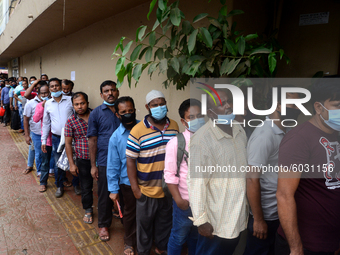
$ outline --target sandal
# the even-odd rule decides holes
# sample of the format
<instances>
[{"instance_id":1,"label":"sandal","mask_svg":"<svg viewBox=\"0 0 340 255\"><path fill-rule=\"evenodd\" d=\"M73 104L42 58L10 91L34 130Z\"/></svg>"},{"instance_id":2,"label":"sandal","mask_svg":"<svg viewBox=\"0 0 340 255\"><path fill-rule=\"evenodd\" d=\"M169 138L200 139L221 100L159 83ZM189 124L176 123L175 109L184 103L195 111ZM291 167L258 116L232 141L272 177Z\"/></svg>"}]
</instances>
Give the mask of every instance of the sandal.
<instances>
[{"instance_id":1,"label":"sandal","mask_svg":"<svg viewBox=\"0 0 340 255\"><path fill-rule=\"evenodd\" d=\"M46 185L40 185L39 188L39 192L43 193L43 191L44 193L47 189Z\"/></svg>"},{"instance_id":2,"label":"sandal","mask_svg":"<svg viewBox=\"0 0 340 255\"><path fill-rule=\"evenodd\" d=\"M34 170L32 169L34 168L26 168L23 172L23 174L27 175L29 173Z\"/></svg>"},{"instance_id":3,"label":"sandal","mask_svg":"<svg viewBox=\"0 0 340 255\"><path fill-rule=\"evenodd\" d=\"M127 255L134 255L134 248L133 247L126 244L124 244L124 254Z\"/></svg>"},{"instance_id":4,"label":"sandal","mask_svg":"<svg viewBox=\"0 0 340 255\"><path fill-rule=\"evenodd\" d=\"M165 251L161 251L157 248L155 248L154 251L156 255L167 255L168 254L166 250Z\"/></svg>"},{"instance_id":5,"label":"sandal","mask_svg":"<svg viewBox=\"0 0 340 255\"><path fill-rule=\"evenodd\" d=\"M99 238L100 240L105 242L110 240L110 236L108 231L108 227L102 227L104 228L99 228Z\"/></svg>"},{"instance_id":6,"label":"sandal","mask_svg":"<svg viewBox=\"0 0 340 255\"><path fill-rule=\"evenodd\" d=\"M113 217L117 219L121 219L121 218L118 211L113 210L112 213L113 213Z\"/></svg>"},{"instance_id":7,"label":"sandal","mask_svg":"<svg viewBox=\"0 0 340 255\"><path fill-rule=\"evenodd\" d=\"M84 223L88 224L92 224L93 222L93 217L92 213L88 214L86 212L83 219Z\"/></svg>"},{"instance_id":8,"label":"sandal","mask_svg":"<svg viewBox=\"0 0 340 255\"><path fill-rule=\"evenodd\" d=\"M71 187L72 185L72 183L68 181L64 181L63 183L64 187Z\"/></svg>"}]
</instances>

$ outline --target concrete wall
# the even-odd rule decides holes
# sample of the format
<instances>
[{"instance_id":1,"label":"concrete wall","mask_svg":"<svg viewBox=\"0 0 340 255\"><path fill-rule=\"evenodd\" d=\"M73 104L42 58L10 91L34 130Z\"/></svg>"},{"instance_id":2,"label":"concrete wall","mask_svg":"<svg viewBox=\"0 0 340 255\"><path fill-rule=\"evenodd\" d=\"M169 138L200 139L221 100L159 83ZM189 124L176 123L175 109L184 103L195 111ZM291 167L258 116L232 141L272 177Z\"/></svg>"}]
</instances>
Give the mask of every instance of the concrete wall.
<instances>
[{"instance_id":1,"label":"concrete wall","mask_svg":"<svg viewBox=\"0 0 340 255\"><path fill-rule=\"evenodd\" d=\"M116 81L115 70L115 66L117 59L111 60L111 55L121 36L123 36L134 39L136 30L141 24L153 25L156 16L150 17L151 22L147 21L146 16L149 8L149 4L143 4L125 12L94 24L75 33L60 39L41 48L23 56L20 59L20 75L29 76L33 75L40 76L40 57L42 61L42 72L48 74L50 78L54 77L70 79L71 71L75 71L76 74L75 87L74 91L84 91L89 95L90 107L94 108L102 103L99 87L104 80L110 79ZM135 89L134 84L131 90L126 82L120 89L120 96L129 95L136 101L137 118L141 119L147 112L145 108L145 97L148 92L153 89L159 89L164 93L168 102L169 116L179 122L178 109L181 102L190 97L189 89L182 91L178 91L172 86L167 90L161 85L165 78L163 75L158 76L156 73L151 79L146 75L142 76L139 83ZM220 4L209 3L205 0L200 0L195 2L195 9L193 9L189 1L182 1L180 7L185 14L187 19L191 20L199 13L206 12L212 15L218 13Z\"/></svg>"}]
</instances>

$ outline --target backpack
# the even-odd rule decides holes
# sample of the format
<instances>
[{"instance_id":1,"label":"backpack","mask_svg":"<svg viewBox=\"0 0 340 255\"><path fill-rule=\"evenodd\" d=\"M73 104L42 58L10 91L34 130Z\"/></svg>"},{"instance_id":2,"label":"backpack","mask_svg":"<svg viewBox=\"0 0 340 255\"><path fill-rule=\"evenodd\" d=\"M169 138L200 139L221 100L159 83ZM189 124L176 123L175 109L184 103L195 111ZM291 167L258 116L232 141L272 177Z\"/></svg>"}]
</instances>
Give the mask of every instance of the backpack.
<instances>
[{"instance_id":1,"label":"backpack","mask_svg":"<svg viewBox=\"0 0 340 255\"><path fill-rule=\"evenodd\" d=\"M180 133L176 135L178 141L177 152L177 168L176 177L179 177L180 167L181 163L184 157L185 162L188 164L188 160L189 156L188 152L185 150L186 142L183 134L181 133ZM172 197L172 196L164 179L164 174L163 172L162 181L162 186L164 193L166 197Z\"/></svg>"}]
</instances>

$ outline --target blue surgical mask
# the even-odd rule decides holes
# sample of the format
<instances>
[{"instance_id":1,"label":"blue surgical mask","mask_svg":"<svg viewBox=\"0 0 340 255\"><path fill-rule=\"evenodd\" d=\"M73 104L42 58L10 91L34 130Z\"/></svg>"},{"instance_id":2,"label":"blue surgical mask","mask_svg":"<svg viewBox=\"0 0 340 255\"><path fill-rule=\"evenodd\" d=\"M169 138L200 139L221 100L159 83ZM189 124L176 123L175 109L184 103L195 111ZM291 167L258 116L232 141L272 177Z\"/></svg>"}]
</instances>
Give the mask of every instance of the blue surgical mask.
<instances>
[{"instance_id":1,"label":"blue surgical mask","mask_svg":"<svg viewBox=\"0 0 340 255\"><path fill-rule=\"evenodd\" d=\"M41 97L41 99L45 101L49 100L49 97Z\"/></svg>"},{"instance_id":2,"label":"blue surgical mask","mask_svg":"<svg viewBox=\"0 0 340 255\"><path fill-rule=\"evenodd\" d=\"M12 86L9 85L4 85L8 88Z\"/></svg>"},{"instance_id":3,"label":"blue surgical mask","mask_svg":"<svg viewBox=\"0 0 340 255\"><path fill-rule=\"evenodd\" d=\"M195 132L205 124L205 119L203 118L197 118L195 119L187 122L188 126L188 130L193 133Z\"/></svg>"},{"instance_id":4,"label":"blue surgical mask","mask_svg":"<svg viewBox=\"0 0 340 255\"><path fill-rule=\"evenodd\" d=\"M20 80L19 85L22 85L23 82L21 81Z\"/></svg>"},{"instance_id":5,"label":"blue surgical mask","mask_svg":"<svg viewBox=\"0 0 340 255\"><path fill-rule=\"evenodd\" d=\"M111 104L105 101L103 103L108 106L114 106L114 103Z\"/></svg>"},{"instance_id":6,"label":"blue surgical mask","mask_svg":"<svg viewBox=\"0 0 340 255\"><path fill-rule=\"evenodd\" d=\"M219 124L230 125L235 118L235 115L233 113L226 115L220 115L216 114L215 112L210 109L215 115L217 115L217 119L216 124Z\"/></svg>"},{"instance_id":7,"label":"blue surgical mask","mask_svg":"<svg viewBox=\"0 0 340 255\"><path fill-rule=\"evenodd\" d=\"M67 96L71 96L71 92L66 93L63 91L62 90L62 94Z\"/></svg>"},{"instance_id":8,"label":"blue surgical mask","mask_svg":"<svg viewBox=\"0 0 340 255\"><path fill-rule=\"evenodd\" d=\"M161 106L159 106L154 108L150 108L151 113L152 117L156 119L157 120L161 120L166 116L168 109L167 111L167 106L165 105Z\"/></svg>"},{"instance_id":9,"label":"blue surgical mask","mask_svg":"<svg viewBox=\"0 0 340 255\"><path fill-rule=\"evenodd\" d=\"M51 96L54 97L60 97L62 95L62 91L58 91L56 92L51 92Z\"/></svg>"},{"instance_id":10,"label":"blue surgical mask","mask_svg":"<svg viewBox=\"0 0 340 255\"><path fill-rule=\"evenodd\" d=\"M320 114L320 116L328 126L334 130L339 131L340 131L340 109L332 110L328 110L324 105L320 103L323 107L324 109L328 111L329 115L328 120L325 120Z\"/></svg>"}]
</instances>

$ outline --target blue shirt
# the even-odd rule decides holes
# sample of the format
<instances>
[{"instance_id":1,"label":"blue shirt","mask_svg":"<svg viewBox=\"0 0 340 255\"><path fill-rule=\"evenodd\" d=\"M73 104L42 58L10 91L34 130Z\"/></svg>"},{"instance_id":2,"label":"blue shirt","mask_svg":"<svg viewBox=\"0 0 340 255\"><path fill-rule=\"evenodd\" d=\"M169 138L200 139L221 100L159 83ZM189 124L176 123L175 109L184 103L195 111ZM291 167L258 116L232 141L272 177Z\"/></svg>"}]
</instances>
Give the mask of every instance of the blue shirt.
<instances>
[{"instance_id":1,"label":"blue shirt","mask_svg":"<svg viewBox=\"0 0 340 255\"><path fill-rule=\"evenodd\" d=\"M109 140L114 131L118 128L120 124L120 120L116 116L104 103L94 109L91 113L89 119L88 124L88 128L87 137L92 137L97 136L97 166L107 166L107 157Z\"/></svg>"},{"instance_id":2,"label":"blue shirt","mask_svg":"<svg viewBox=\"0 0 340 255\"><path fill-rule=\"evenodd\" d=\"M4 87L1 92L1 101L4 103L2 104L7 104L11 103L9 101L9 94L10 88L6 87Z\"/></svg>"},{"instance_id":3,"label":"blue shirt","mask_svg":"<svg viewBox=\"0 0 340 255\"><path fill-rule=\"evenodd\" d=\"M107 166L107 173L108 189L110 193L117 194L119 189L119 184L123 184L131 186L129 180L127 172L126 159L126 148L128 137L130 133L130 130L128 130L121 124L117 129L112 135L109 141L108 151Z\"/></svg>"}]
</instances>

